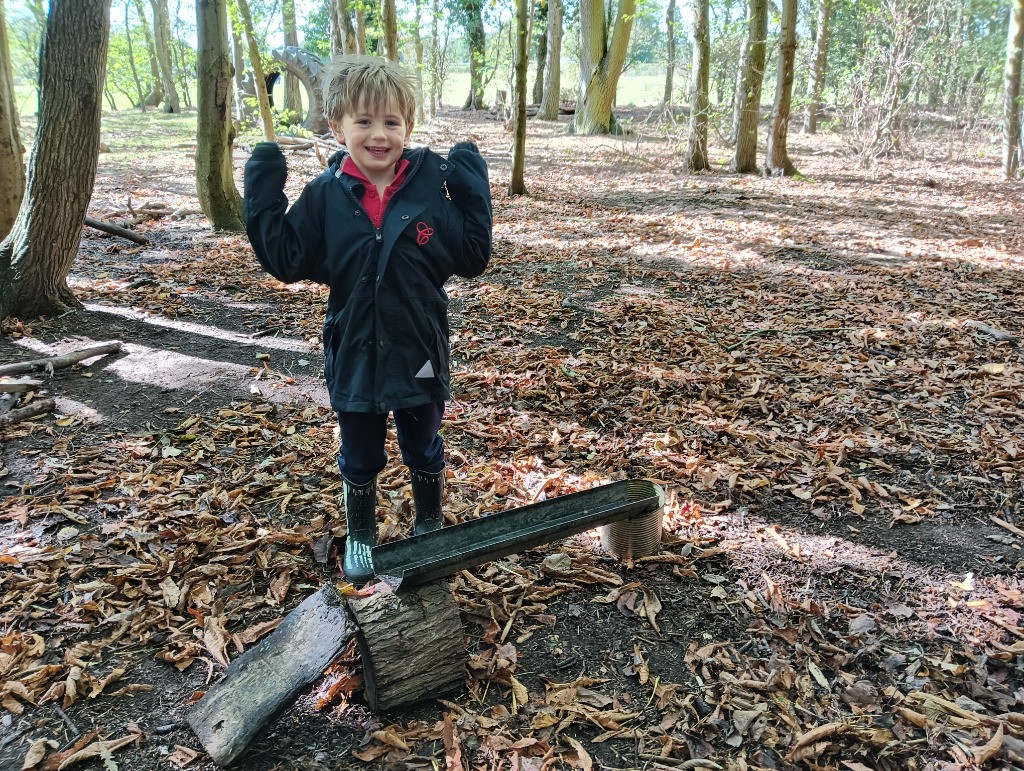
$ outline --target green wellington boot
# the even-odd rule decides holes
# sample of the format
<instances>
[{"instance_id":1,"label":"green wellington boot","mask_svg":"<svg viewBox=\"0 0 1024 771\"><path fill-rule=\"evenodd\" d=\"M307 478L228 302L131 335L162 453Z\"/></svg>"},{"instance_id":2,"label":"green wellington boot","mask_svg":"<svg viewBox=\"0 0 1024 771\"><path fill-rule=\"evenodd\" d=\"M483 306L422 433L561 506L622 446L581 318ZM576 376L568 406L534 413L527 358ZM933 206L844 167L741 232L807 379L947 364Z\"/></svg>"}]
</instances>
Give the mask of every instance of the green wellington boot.
<instances>
[{"instance_id":1,"label":"green wellington boot","mask_svg":"<svg viewBox=\"0 0 1024 771\"><path fill-rule=\"evenodd\" d=\"M347 529L343 567L346 580L354 585L362 586L374 576L371 554L371 549L376 543L376 505L377 501L376 478L363 485L355 485L344 478L344 501Z\"/></svg>"},{"instance_id":2,"label":"green wellington boot","mask_svg":"<svg viewBox=\"0 0 1024 771\"><path fill-rule=\"evenodd\" d=\"M410 474L415 514L414 536L439 529L443 526L442 505L444 486L444 469L436 473L432 473L411 469Z\"/></svg>"}]
</instances>

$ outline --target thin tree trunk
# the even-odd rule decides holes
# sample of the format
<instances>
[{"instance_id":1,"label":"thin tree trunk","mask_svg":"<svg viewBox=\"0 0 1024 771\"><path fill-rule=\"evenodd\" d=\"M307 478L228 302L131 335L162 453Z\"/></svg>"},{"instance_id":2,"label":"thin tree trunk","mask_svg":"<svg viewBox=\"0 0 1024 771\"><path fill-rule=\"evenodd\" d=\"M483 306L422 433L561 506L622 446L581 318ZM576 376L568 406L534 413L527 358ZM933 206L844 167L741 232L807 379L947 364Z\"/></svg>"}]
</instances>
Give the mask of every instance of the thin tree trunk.
<instances>
[{"instance_id":1,"label":"thin tree trunk","mask_svg":"<svg viewBox=\"0 0 1024 771\"><path fill-rule=\"evenodd\" d=\"M191 95L191 89L189 88L188 69L185 64L182 53L183 47L175 41L180 40L180 20L176 15L175 19L173 43L171 47L173 63L173 70L177 75L177 84L180 89L181 98L187 108L192 108ZM181 13L180 0L176 12Z\"/></svg>"},{"instance_id":2,"label":"thin tree trunk","mask_svg":"<svg viewBox=\"0 0 1024 771\"><path fill-rule=\"evenodd\" d=\"M421 124L425 122L424 105L423 75L424 63L424 50L421 32L422 0L415 0L414 47L416 59L416 70L415 74L416 80L417 96L416 121Z\"/></svg>"},{"instance_id":3,"label":"thin tree trunk","mask_svg":"<svg viewBox=\"0 0 1024 771\"><path fill-rule=\"evenodd\" d=\"M465 110L475 110L484 108L483 87L483 75L486 62L485 33L482 18L482 5L481 0L465 0L465 9L467 16L467 32L469 44L470 68L470 90L463 108Z\"/></svg>"},{"instance_id":4,"label":"thin tree trunk","mask_svg":"<svg viewBox=\"0 0 1024 771\"><path fill-rule=\"evenodd\" d=\"M537 118L544 120L556 121L559 115L560 99L560 78L561 52L563 33L563 0L548 0L547 27L547 54L545 64L544 92Z\"/></svg>"},{"instance_id":5,"label":"thin tree trunk","mask_svg":"<svg viewBox=\"0 0 1024 771\"><path fill-rule=\"evenodd\" d=\"M1020 166L1021 107L1020 103L1021 87L1022 51L1024 45L1024 0L1012 0L1008 29L1004 75L1003 126L1003 173L1008 180L1014 177Z\"/></svg>"},{"instance_id":6,"label":"thin tree trunk","mask_svg":"<svg viewBox=\"0 0 1024 771\"><path fill-rule=\"evenodd\" d=\"M548 49L547 43L548 35L547 19L550 5L549 0L541 0L538 5L538 17L544 24L537 46L537 53L536 70L531 99L533 104L539 104L543 101L546 64Z\"/></svg>"},{"instance_id":7,"label":"thin tree trunk","mask_svg":"<svg viewBox=\"0 0 1024 771\"><path fill-rule=\"evenodd\" d=\"M381 21L385 47L385 52L386 58L392 61L397 62L399 58L398 37L398 29L397 14L395 0L381 0L380 9Z\"/></svg>"},{"instance_id":8,"label":"thin tree trunk","mask_svg":"<svg viewBox=\"0 0 1024 771\"><path fill-rule=\"evenodd\" d=\"M667 36L667 64L665 86L663 98L663 104L667 106L671 105L673 101L673 85L676 62L676 39L675 30L676 0L669 0L666 14Z\"/></svg>"},{"instance_id":9,"label":"thin tree trunk","mask_svg":"<svg viewBox=\"0 0 1024 771\"><path fill-rule=\"evenodd\" d=\"M571 127L573 133L588 135L605 134L617 130L612 114L617 85L625 61L636 8L636 0L620 0L610 34L605 22L603 3L598 0L581 0L581 38L580 69L582 81L582 97L578 105Z\"/></svg>"},{"instance_id":10,"label":"thin tree trunk","mask_svg":"<svg viewBox=\"0 0 1024 771\"><path fill-rule=\"evenodd\" d=\"M365 55L367 51L365 12L361 4L357 4L355 13L356 27L356 49L355 53L358 55Z\"/></svg>"},{"instance_id":11,"label":"thin tree trunk","mask_svg":"<svg viewBox=\"0 0 1024 771\"><path fill-rule=\"evenodd\" d=\"M827 64L827 60L830 37L830 19L834 0L818 0L818 22L811 62L811 68L808 86L806 107L803 120L803 131L807 134L814 134L816 131Z\"/></svg>"},{"instance_id":12,"label":"thin tree trunk","mask_svg":"<svg viewBox=\"0 0 1024 771\"><path fill-rule=\"evenodd\" d=\"M198 45L197 59L198 89L196 173L197 193L203 210L215 230L240 231L244 229L242 201L235 185L232 169L232 148L233 132L231 121L232 64L227 39L227 23L228 17L225 0L196 0Z\"/></svg>"},{"instance_id":13,"label":"thin tree trunk","mask_svg":"<svg viewBox=\"0 0 1024 771\"><path fill-rule=\"evenodd\" d=\"M131 32L130 16L131 4L131 0L125 0L125 35L128 57L130 68L136 88L137 96L137 105L145 112L145 93L143 87L135 61L135 55L133 38Z\"/></svg>"},{"instance_id":14,"label":"thin tree trunk","mask_svg":"<svg viewBox=\"0 0 1024 771\"><path fill-rule=\"evenodd\" d=\"M331 13L331 55L344 54L354 54L356 50L356 36L352 21L348 0L329 0Z\"/></svg>"},{"instance_id":15,"label":"thin tree trunk","mask_svg":"<svg viewBox=\"0 0 1024 771\"><path fill-rule=\"evenodd\" d=\"M439 5L439 0L432 0L431 5L432 20L431 25L431 39L432 43L431 58L431 117L435 116L440 106L441 96L441 88L439 19L440 14Z\"/></svg>"},{"instance_id":16,"label":"thin tree trunk","mask_svg":"<svg viewBox=\"0 0 1024 771\"><path fill-rule=\"evenodd\" d=\"M163 100L163 93L158 60L155 46L146 14L144 0L134 0L136 10L139 15L149 60L150 76L149 92L145 100L145 106L157 107Z\"/></svg>"},{"instance_id":17,"label":"thin tree trunk","mask_svg":"<svg viewBox=\"0 0 1024 771\"><path fill-rule=\"evenodd\" d=\"M59 313L81 306L65 282L79 247L85 215L94 185L98 156L102 94L108 46L111 0L53 0L46 21L40 55L40 86L38 127L29 160L25 195L12 229L0 245L0 318L10 314L24 318ZM67 163L69 148L74 148L75 162Z\"/></svg>"},{"instance_id":18,"label":"thin tree trunk","mask_svg":"<svg viewBox=\"0 0 1024 771\"><path fill-rule=\"evenodd\" d=\"M772 115L772 127L769 135L766 158L766 174L792 176L798 172L788 156L787 139L792 97L792 92L797 41L796 34L797 0L782 0L782 12L780 30L780 49L775 100Z\"/></svg>"},{"instance_id":19,"label":"thin tree trunk","mask_svg":"<svg viewBox=\"0 0 1024 771\"><path fill-rule=\"evenodd\" d=\"M227 20L228 29L226 33L231 44L231 49L233 80L233 96L232 103L235 120L241 124L246 118L252 116L253 112L250 107L244 102L245 96L243 83L245 68L245 55L242 42L239 37L237 28L228 7Z\"/></svg>"},{"instance_id":20,"label":"thin tree trunk","mask_svg":"<svg viewBox=\"0 0 1024 771\"><path fill-rule=\"evenodd\" d=\"M268 142L276 142L276 133L268 96L265 76L255 35L248 0L236 0L248 46L250 64L253 71L258 100L264 139Z\"/></svg>"},{"instance_id":21,"label":"thin tree trunk","mask_svg":"<svg viewBox=\"0 0 1024 771\"><path fill-rule=\"evenodd\" d=\"M694 7L692 86L692 99L689 126L686 161L686 167L691 172L709 169L708 148L710 53L709 0L694 0Z\"/></svg>"},{"instance_id":22,"label":"thin tree trunk","mask_svg":"<svg viewBox=\"0 0 1024 771\"><path fill-rule=\"evenodd\" d=\"M18 214L25 188L25 172L18 111L14 91L13 78L4 7L4 0L0 0L0 240L8 235Z\"/></svg>"},{"instance_id":23,"label":"thin tree trunk","mask_svg":"<svg viewBox=\"0 0 1024 771\"><path fill-rule=\"evenodd\" d=\"M739 173L757 171L757 135L766 48L767 18L767 0L748 0L748 36L740 68L736 102L734 170Z\"/></svg>"},{"instance_id":24,"label":"thin tree trunk","mask_svg":"<svg viewBox=\"0 0 1024 771\"><path fill-rule=\"evenodd\" d=\"M151 0L151 4L154 14L154 42L156 49L156 56L159 66L160 80L165 99L163 111L167 113L179 113L181 109L179 99L174 81L172 65L170 21L167 0Z\"/></svg>"},{"instance_id":25,"label":"thin tree trunk","mask_svg":"<svg viewBox=\"0 0 1024 771\"><path fill-rule=\"evenodd\" d=\"M283 74L284 82L284 108L293 113L295 122L301 122L303 116L301 86L299 79L285 70ZM295 0L282 0L282 16L285 46L299 47L295 6Z\"/></svg>"},{"instance_id":26,"label":"thin tree trunk","mask_svg":"<svg viewBox=\"0 0 1024 771\"><path fill-rule=\"evenodd\" d=\"M526 105L527 75L529 44L528 26L529 0L516 0L516 36L514 48L515 58L514 69L515 105L512 156L512 169L509 188L509 195L526 195L526 190L524 178L526 141Z\"/></svg>"}]
</instances>

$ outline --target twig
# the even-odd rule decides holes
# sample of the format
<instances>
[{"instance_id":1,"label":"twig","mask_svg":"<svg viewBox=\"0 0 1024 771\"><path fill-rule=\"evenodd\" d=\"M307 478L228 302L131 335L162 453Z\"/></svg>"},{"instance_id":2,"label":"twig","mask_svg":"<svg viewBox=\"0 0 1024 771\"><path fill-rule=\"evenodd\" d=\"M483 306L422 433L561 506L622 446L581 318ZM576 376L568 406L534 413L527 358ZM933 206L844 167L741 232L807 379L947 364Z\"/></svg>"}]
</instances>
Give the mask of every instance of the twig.
<instances>
[{"instance_id":1,"label":"twig","mask_svg":"<svg viewBox=\"0 0 1024 771\"><path fill-rule=\"evenodd\" d=\"M60 707L55 705L54 708L56 713L65 723L70 731L72 738L76 738L81 733L78 727L66 713Z\"/></svg>"},{"instance_id":2,"label":"twig","mask_svg":"<svg viewBox=\"0 0 1024 771\"><path fill-rule=\"evenodd\" d=\"M1024 538L1024 530L993 515L990 515L989 518L992 522L1019 537Z\"/></svg>"},{"instance_id":3,"label":"twig","mask_svg":"<svg viewBox=\"0 0 1024 771\"><path fill-rule=\"evenodd\" d=\"M86 216L83 221L85 225L94 229L129 240L140 245L147 245L151 242L143 236L120 226L94 219Z\"/></svg>"},{"instance_id":4,"label":"twig","mask_svg":"<svg viewBox=\"0 0 1024 771\"><path fill-rule=\"evenodd\" d=\"M56 369L69 367L86 359L118 352L121 350L122 345L121 341L112 341L104 344L56 356L21 362L0 366L0 375L14 375L41 370L51 371Z\"/></svg>"},{"instance_id":5,"label":"twig","mask_svg":"<svg viewBox=\"0 0 1024 771\"><path fill-rule=\"evenodd\" d=\"M638 753L639 758L653 761L688 771L698 769L709 769L712 771L721 771L722 766L710 760L698 758L688 759L683 759L667 757L650 753Z\"/></svg>"},{"instance_id":6,"label":"twig","mask_svg":"<svg viewBox=\"0 0 1024 771\"><path fill-rule=\"evenodd\" d=\"M1008 342L1015 346L1020 342L1017 337L1007 332L982 322L975 320L968 320L964 322L964 326L976 329L990 336L998 341L1004 342Z\"/></svg>"},{"instance_id":7,"label":"twig","mask_svg":"<svg viewBox=\"0 0 1024 771\"><path fill-rule=\"evenodd\" d=\"M728 346L724 346L724 350L728 352L740 347L755 336L763 334L782 334L805 335L824 333L847 331L856 331L860 328L850 327L829 327L825 328L792 329L778 328L759 329L750 332L739 341Z\"/></svg>"},{"instance_id":8,"label":"twig","mask_svg":"<svg viewBox=\"0 0 1024 771\"><path fill-rule=\"evenodd\" d=\"M53 411L56 405L54 399L48 398L35 401L24 407L12 410L0 416L0 428L6 427L13 424Z\"/></svg>"}]
</instances>

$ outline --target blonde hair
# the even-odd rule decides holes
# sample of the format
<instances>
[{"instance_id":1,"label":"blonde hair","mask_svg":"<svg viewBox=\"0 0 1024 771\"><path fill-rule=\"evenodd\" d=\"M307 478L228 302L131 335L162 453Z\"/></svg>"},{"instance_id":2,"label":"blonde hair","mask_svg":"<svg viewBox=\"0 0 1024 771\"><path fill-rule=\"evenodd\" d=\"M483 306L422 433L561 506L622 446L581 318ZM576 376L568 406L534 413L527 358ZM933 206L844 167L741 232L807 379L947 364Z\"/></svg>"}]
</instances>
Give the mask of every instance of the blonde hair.
<instances>
[{"instance_id":1,"label":"blonde hair","mask_svg":"<svg viewBox=\"0 0 1024 771\"><path fill-rule=\"evenodd\" d=\"M378 57L354 55L342 55L334 58L328 65L323 93L325 116L332 121L339 121L346 115L355 115L361 108L383 106L393 103L397 105L403 119L411 126L415 115L415 99L414 82L410 75L398 64Z\"/></svg>"}]
</instances>

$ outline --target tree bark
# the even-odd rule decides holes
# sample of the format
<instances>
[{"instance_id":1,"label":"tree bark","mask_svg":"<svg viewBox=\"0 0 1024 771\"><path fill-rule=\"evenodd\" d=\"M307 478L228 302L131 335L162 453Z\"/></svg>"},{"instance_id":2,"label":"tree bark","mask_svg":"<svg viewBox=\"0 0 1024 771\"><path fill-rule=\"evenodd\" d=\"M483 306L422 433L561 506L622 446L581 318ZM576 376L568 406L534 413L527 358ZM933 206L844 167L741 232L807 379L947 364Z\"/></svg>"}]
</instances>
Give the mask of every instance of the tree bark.
<instances>
[{"instance_id":1,"label":"tree bark","mask_svg":"<svg viewBox=\"0 0 1024 771\"><path fill-rule=\"evenodd\" d=\"M168 114L179 113L181 109L172 69L170 20L167 0L150 0L154 15L154 39L162 89L165 97L163 111Z\"/></svg>"},{"instance_id":2,"label":"tree bark","mask_svg":"<svg viewBox=\"0 0 1024 771\"><path fill-rule=\"evenodd\" d=\"M124 8L125 14L124 22L125 28L125 37L127 48L128 60L134 83L136 87L137 105L141 110L145 111L146 107L145 100L146 96L136 64L135 59L135 48L131 28L130 18L131 0L126 0ZM4 234L0 231L0 238Z\"/></svg>"},{"instance_id":3,"label":"tree bark","mask_svg":"<svg viewBox=\"0 0 1024 771\"><path fill-rule=\"evenodd\" d=\"M782 0L782 9L780 33L780 49L775 100L772 115L772 127L769 136L766 157L766 174L777 176L792 176L798 172L788 156L787 139L792 97L792 92L797 41L796 34L797 0Z\"/></svg>"},{"instance_id":4,"label":"tree bark","mask_svg":"<svg viewBox=\"0 0 1024 771\"><path fill-rule=\"evenodd\" d=\"M264 141L271 142L276 142L276 133L267 91L265 75L262 65L259 48L256 39L248 0L236 0L237 6L243 26L248 48L250 64L252 68L255 82L263 131Z\"/></svg>"},{"instance_id":5,"label":"tree bark","mask_svg":"<svg viewBox=\"0 0 1024 771\"><path fill-rule=\"evenodd\" d=\"M386 58L397 63L399 57L397 9L396 9L395 0L381 0L380 11L382 28L384 36L385 52Z\"/></svg>"},{"instance_id":6,"label":"tree bark","mask_svg":"<svg viewBox=\"0 0 1024 771\"><path fill-rule=\"evenodd\" d=\"M301 122L304 113L302 106L301 84L298 78L286 71L283 73L284 85L284 109L294 112L295 122ZM298 47L299 43L297 31L295 0L282 0L282 15L284 34L285 46Z\"/></svg>"},{"instance_id":7,"label":"tree bark","mask_svg":"<svg viewBox=\"0 0 1024 771\"><path fill-rule=\"evenodd\" d=\"M93 188L98 157L101 105L110 21L110 0L52 0L41 45L39 115L36 137L29 160L26 188L13 228L0 245L0 317L11 315L26 317L59 313L81 306L65 282L80 243L84 219ZM75 162L67 162L69 148L74 148Z\"/></svg>"},{"instance_id":8,"label":"tree bark","mask_svg":"<svg viewBox=\"0 0 1024 771\"><path fill-rule=\"evenodd\" d=\"M482 0L464 0L464 10L466 17L470 62L470 90L463 108L465 110L471 110L484 109L484 100L483 73L486 62L485 35L482 17Z\"/></svg>"},{"instance_id":9,"label":"tree bark","mask_svg":"<svg viewBox=\"0 0 1024 771\"><path fill-rule=\"evenodd\" d=\"M537 56L535 78L533 86L531 102L538 105L543 101L546 64L548 49L547 43L548 35L547 17L550 3L546 0L541 0L538 4L537 16L544 25L537 45Z\"/></svg>"},{"instance_id":10,"label":"tree bark","mask_svg":"<svg viewBox=\"0 0 1024 771\"><path fill-rule=\"evenodd\" d=\"M20 137L20 123L14 91L13 78L4 7L4 0L0 0L0 240L8 235L17 216L25 188L25 172L23 156L24 149Z\"/></svg>"},{"instance_id":11,"label":"tree bark","mask_svg":"<svg viewBox=\"0 0 1024 771\"><path fill-rule=\"evenodd\" d=\"M740 63L735 106L734 133L736 143L733 168L739 173L757 171L757 135L766 48L767 18L767 0L748 0L748 33Z\"/></svg>"},{"instance_id":12,"label":"tree bark","mask_svg":"<svg viewBox=\"0 0 1024 771\"><path fill-rule=\"evenodd\" d=\"M355 12L356 48L355 53L358 55L365 55L367 51L365 13L361 4L357 3Z\"/></svg>"},{"instance_id":13,"label":"tree bark","mask_svg":"<svg viewBox=\"0 0 1024 771\"><path fill-rule=\"evenodd\" d=\"M163 91L161 85L161 79L155 44L146 15L144 0L134 0L136 10L139 15L148 54L150 69L150 77L149 92L145 99L145 106L157 107L163 100Z\"/></svg>"},{"instance_id":14,"label":"tree bark","mask_svg":"<svg viewBox=\"0 0 1024 771\"><path fill-rule=\"evenodd\" d=\"M356 36L348 0L329 0L331 16L331 55L346 54L354 54L356 50Z\"/></svg>"},{"instance_id":15,"label":"tree bark","mask_svg":"<svg viewBox=\"0 0 1024 771\"><path fill-rule=\"evenodd\" d=\"M512 154L512 167L509 188L509 195L526 195L526 190L524 178L526 142L526 107L527 73L529 46L528 32L529 0L516 0L516 19L514 51L515 55L514 68L514 103L515 107Z\"/></svg>"},{"instance_id":16,"label":"tree bark","mask_svg":"<svg viewBox=\"0 0 1024 771\"><path fill-rule=\"evenodd\" d=\"M602 0L581 0L580 14L581 24L580 66L581 80L581 96L570 129L573 133L586 135L607 134L615 130L612 109L618 82L626 58L636 7L636 0L620 0L610 29L604 13L605 9Z\"/></svg>"},{"instance_id":17,"label":"tree bark","mask_svg":"<svg viewBox=\"0 0 1024 771\"><path fill-rule=\"evenodd\" d=\"M466 673L465 636L456 599L448 582L443 580L393 594L376 594L366 598L353 598L348 603L358 626L357 639L360 645L367 704L375 711L385 710L459 689L464 682Z\"/></svg>"},{"instance_id":18,"label":"tree bark","mask_svg":"<svg viewBox=\"0 0 1024 771\"><path fill-rule=\"evenodd\" d=\"M547 25L547 53L545 63L544 91L537 117L542 120L558 120L560 101L560 64L563 30L563 0L548 0Z\"/></svg>"},{"instance_id":19,"label":"tree bark","mask_svg":"<svg viewBox=\"0 0 1024 771\"><path fill-rule=\"evenodd\" d=\"M424 60L424 49L421 31L422 10L423 0L415 0L415 11L413 43L416 60L415 76L417 93L416 110L416 122L422 125L425 121L423 80Z\"/></svg>"},{"instance_id":20,"label":"tree bark","mask_svg":"<svg viewBox=\"0 0 1024 771\"><path fill-rule=\"evenodd\" d=\"M231 121L231 59L227 41L227 12L225 0L197 0L198 60L198 91L196 172L197 191L201 207L215 230L239 232L245 229L242 201L234 182L232 163L233 128Z\"/></svg>"},{"instance_id":21,"label":"tree bark","mask_svg":"<svg viewBox=\"0 0 1024 771\"><path fill-rule=\"evenodd\" d=\"M1011 6L1007 38L1004 78L1003 125L1003 172L1007 180L1013 178L1021 165L1020 149L1021 143L1021 107L1020 103L1021 87L1022 47L1024 47L1024 0L1011 0Z\"/></svg>"},{"instance_id":22,"label":"tree bark","mask_svg":"<svg viewBox=\"0 0 1024 771\"><path fill-rule=\"evenodd\" d=\"M676 47L675 28L676 0L669 0L666 13L667 37L666 53L667 57L667 64L665 86L663 98L663 104L667 106L671 105L673 101L673 85L676 62Z\"/></svg>"},{"instance_id":23,"label":"tree bark","mask_svg":"<svg viewBox=\"0 0 1024 771\"><path fill-rule=\"evenodd\" d=\"M431 85L430 89L431 97L431 117L435 116L440 106L441 96L441 86L442 82L441 71L439 24L439 0L431 0Z\"/></svg>"},{"instance_id":24,"label":"tree bark","mask_svg":"<svg viewBox=\"0 0 1024 771\"><path fill-rule=\"evenodd\" d=\"M241 125L243 121L253 116L254 112L249 104L245 102L244 80L245 64L245 54L243 45L238 33L238 29L229 6L227 16L227 38L230 42L231 48L231 58L233 77L233 96L232 103L234 119Z\"/></svg>"},{"instance_id":25,"label":"tree bark","mask_svg":"<svg viewBox=\"0 0 1024 771\"><path fill-rule=\"evenodd\" d=\"M686 160L686 167L691 172L709 169L708 149L710 50L709 0L695 0L694 7L692 84L691 90L693 95L690 114Z\"/></svg>"},{"instance_id":26,"label":"tree bark","mask_svg":"<svg viewBox=\"0 0 1024 771\"><path fill-rule=\"evenodd\" d=\"M818 0L818 24L811 61L811 68L807 93L807 103L803 120L803 131L807 134L814 134L816 131L824 82L827 66L827 61L830 38L830 23L833 4L833 0Z\"/></svg>"}]
</instances>

